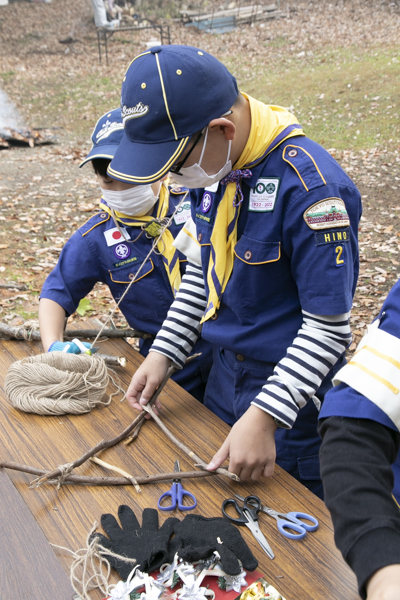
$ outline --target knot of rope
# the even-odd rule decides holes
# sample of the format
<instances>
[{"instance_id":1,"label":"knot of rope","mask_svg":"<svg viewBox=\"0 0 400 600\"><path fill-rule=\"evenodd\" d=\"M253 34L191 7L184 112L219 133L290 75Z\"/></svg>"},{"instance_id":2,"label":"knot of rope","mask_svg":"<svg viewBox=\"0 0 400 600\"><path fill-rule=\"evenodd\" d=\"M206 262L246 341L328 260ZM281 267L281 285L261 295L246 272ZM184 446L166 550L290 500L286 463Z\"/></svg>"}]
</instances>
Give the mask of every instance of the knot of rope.
<instances>
[{"instance_id":1,"label":"knot of rope","mask_svg":"<svg viewBox=\"0 0 400 600\"><path fill-rule=\"evenodd\" d=\"M220 182L222 185L226 185L230 183L236 183L236 187L235 194L233 201L233 206L236 207L240 205L243 202L244 198L242 190L240 186L241 179L245 178L249 178L252 176L252 172L248 169L239 169L230 172L227 176L223 178ZM239 198L238 202L235 201Z\"/></svg>"}]
</instances>

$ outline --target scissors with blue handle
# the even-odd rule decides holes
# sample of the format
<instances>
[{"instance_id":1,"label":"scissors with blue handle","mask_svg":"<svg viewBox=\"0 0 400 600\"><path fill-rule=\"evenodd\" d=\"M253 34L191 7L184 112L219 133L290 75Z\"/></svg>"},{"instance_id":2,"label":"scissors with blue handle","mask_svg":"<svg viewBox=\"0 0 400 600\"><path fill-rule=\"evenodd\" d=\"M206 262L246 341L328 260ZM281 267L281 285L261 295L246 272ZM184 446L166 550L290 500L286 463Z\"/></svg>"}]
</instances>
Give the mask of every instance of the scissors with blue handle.
<instances>
[{"instance_id":1,"label":"scissors with blue handle","mask_svg":"<svg viewBox=\"0 0 400 600\"><path fill-rule=\"evenodd\" d=\"M238 504L236 500L232 498L224 500L222 507L222 512L224 516L233 523L240 525L246 525L249 529L266 554L272 559L275 557L274 553L271 548L265 537L260 530L258 526L258 514L262 507L260 499L256 496L249 496L240 499L243 500L243 507ZM231 517L225 510L231 505L234 507L239 517Z\"/></svg>"},{"instance_id":2,"label":"scissors with blue handle","mask_svg":"<svg viewBox=\"0 0 400 600\"><path fill-rule=\"evenodd\" d=\"M304 538L308 531L313 532L319 527L319 523L315 517L306 513L300 512L281 513L272 509L262 505L260 499L257 497L252 497L257 499L261 506L259 510L276 519L279 532L284 536L290 539L296 539L298 540ZM257 506L255 501L250 501L250 504L254 502L253 506ZM243 500L242 496L235 496L241 500ZM307 523L301 519L304 519L312 523Z\"/></svg>"},{"instance_id":3,"label":"scissors with blue handle","mask_svg":"<svg viewBox=\"0 0 400 600\"><path fill-rule=\"evenodd\" d=\"M174 479L170 491L163 493L160 497L158 503L158 508L163 511L171 511L177 508L182 511L191 510L195 508L197 504L197 501L194 495L186 491L182 486L179 477ZM180 465L177 459L174 464L174 472L179 473L180 471ZM162 505L162 503L165 498L171 498L171 504ZM189 498L193 502L190 504L184 504L183 501L185 497Z\"/></svg>"}]
</instances>

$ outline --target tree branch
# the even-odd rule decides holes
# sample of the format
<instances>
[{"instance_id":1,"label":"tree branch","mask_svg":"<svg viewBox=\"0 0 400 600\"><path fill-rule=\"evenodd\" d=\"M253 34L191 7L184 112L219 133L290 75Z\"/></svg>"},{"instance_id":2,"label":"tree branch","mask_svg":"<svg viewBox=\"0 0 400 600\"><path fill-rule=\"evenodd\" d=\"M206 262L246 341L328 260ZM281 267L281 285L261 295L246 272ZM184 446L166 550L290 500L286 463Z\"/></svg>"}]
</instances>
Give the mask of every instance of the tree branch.
<instances>
[{"instance_id":1,"label":"tree branch","mask_svg":"<svg viewBox=\"0 0 400 600\"><path fill-rule=\"evenodd\" d=\"M83 476L68 474L65 478L65 482L81 484L113 486L128 485L132 485L131 481L125 477L101 477ZM26 465L22 465L11 461L1 461L0 468L9 469L27 473L38 476L45 475L48 473L46 470ZM158 473L153 475L139 476L135 479L137 483L143 485L149 483L172 480L177 476L175 471L170 473ZM179 477L183 479L196 478L211 476L217 474L216 472L204 471L194 471L192 472L179 472ZM48 480L49 483L58 483L58 480Z\"/></svg>"},{"instance_id":2,"label":"tree branch","mask_svg":"<svg viewBox=\"0 0 400 600\"><path fill-rule=\"evenodd\" d=\"M159 417L155 413L151 407L148 402L148 404L143 406L144 410L149 413L158 425L174 444L184 452L191 458L195 460L198 466L200 466L206 469L207 464L196 454L192 451L175 437L163 423ZM221 467L213 471L227 477L235 481L240 482L240 478L235 474L228 471L227 469Z\"/></svg>"},{"instance_id":3,"label":"tree branch","mask_svg":"<svg viewBox=\"0 0 400 600\"><path fill-rule=\"evenodd\" d=\"M37 487L48 480L58 478L59 481L64 480L69 473L75 468L80 466L90 458L101 451L109 448L117 444L128 436L145 418L146 412L142 411L131 424L118 435L110 440L103 440L85 453L79 458L72 462L65 465L62 465L31 482L31 486ZM153 405L164 387L171 376L177 369L172 365L168 370L166 375L161 383L149 401L149 404Z\"/></svg>"},{"instance_id":4,"label":"tree branch","mask_svg":"<svg viewBox=\"0 0 400 600\"><path fill-rule=\"evenodd\" d=\"M0 323L0 339L3 338L31 341L41 341L41 336L39 330L32 330L23 326L17 327L12 327L4 323ZM104 329L102 333L102 337L113 338L136 337L145 339L153 337L152 335L142 331L133 329ZM100 330L94 329L80 329L74 330L68 329L64 331L64 337L68 339L79 338L95 338Z\"/></svg>"}]
</instances>

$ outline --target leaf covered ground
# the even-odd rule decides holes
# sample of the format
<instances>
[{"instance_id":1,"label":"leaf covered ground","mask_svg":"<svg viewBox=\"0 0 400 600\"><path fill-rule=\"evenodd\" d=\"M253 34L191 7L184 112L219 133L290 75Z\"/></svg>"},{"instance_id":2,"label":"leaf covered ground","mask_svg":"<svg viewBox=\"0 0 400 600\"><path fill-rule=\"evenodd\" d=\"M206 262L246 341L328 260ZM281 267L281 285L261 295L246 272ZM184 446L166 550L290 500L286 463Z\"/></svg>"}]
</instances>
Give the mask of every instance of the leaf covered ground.
<instances>
[{"instance_id":1,"label":"leaf covered ground","mask_svg":"<svg viewBox=\"0 0 400 600\"><path fill-rule=\"evenodd\" d=\"M295 113L307 134L328 149L359 187L363 200L364 212L360 226L361 269L352 316L354 340L352 350L400 274L400 2L357 0L337 2L316 1L280 3L286 16L238 29L222 35L202 33L165 17L162 22L170 24L172 43L193 45L215 54L237 77L240 88L263 101L288 107ZM39 293L44 279L56 263L60 250L73 231L94 212L99 198L97 184L89 164L79 170L79 163L90 148L89 138L97 118L107 110L118 106L121 80L130 60L158 38L155 31L117 33L109 40L109 66L99 62L96 32L89 0L53 0L49 4L18 1L0 7L0 88L6 92L30 128L53 128L56 144L33 147L14 147L0 151L0 285L18 285L26 289L0 288L0 319L15 325L36 317ZM97 285L75 319L98 317L104 319L114 305L106 287ZM177 7L165 6L165 14L177 14ZM123 318L117 314L115 324L123 324ZM60 43L68 37L75 41L71 44Z\"/></svg>"}]
</instances>

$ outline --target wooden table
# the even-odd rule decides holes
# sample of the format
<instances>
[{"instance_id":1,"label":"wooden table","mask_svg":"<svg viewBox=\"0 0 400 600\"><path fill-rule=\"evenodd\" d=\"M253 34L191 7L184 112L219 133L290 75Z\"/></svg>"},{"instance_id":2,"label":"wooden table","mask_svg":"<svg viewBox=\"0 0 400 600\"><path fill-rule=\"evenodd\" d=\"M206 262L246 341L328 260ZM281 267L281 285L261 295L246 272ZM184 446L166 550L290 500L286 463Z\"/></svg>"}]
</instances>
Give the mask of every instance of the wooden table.
<instances>
[{"instance_id":1,"label":"wooden table","mask_svg":"<svg viewBox=\"0 0 400 600\"><path fill-rule=\"evenodd\" d=\"M14 600L70 600L74 595L69 583L70 556L51 547L48 542L75 550L83 547L88 532L103 513L110 512L116 515L119 504L129 504L140 518L142 509L146 507L156 507L159 495L170 488L171 482L142 485L142 493L137 493L133 486L99 487L65 484L57 491L54 485L46 484L33 490L28 487L34 476L15 471L0 469L0 492L2 500L0 515L0 529L2 536L2 549L0 553L0 586L2 597ZM234 494L258 494L264 503L282 511L298 510L311 513L319 520L320 528L300 541L288 540L278 533L275 522L266 515L260 514L260 525L277 557L271 561L262 551L247 529L242 527L241 532L259 561L259 570L289 600L307 599L318 600L357 600L358 596L354 576L345 564L334 545L331 520L324 503L284 471L276 467L274 476L257 483L239 484L220 476L184 480L185 487L197 497L198 505L194 512L209 517L221 516L221 502ZM0 341L0 407L1 459L49 469L76 459L102 439L110 439L122 431L137 416L128 405L115 397L110 406L79 416L46 417L18 412L8 404L4 390L5 374L13 361L42 352L38 342ZM169 382L161 397L163 405L162 420L176 436L207 462L212 457L229 431L227 425L173 382ZM169 441L153 420L143 426L138 439L128 446L121 444L103 453L102 458L136 476L172 471L175 459L179 458L182 471L194 470L190 460ZM141 356L123 340L110 340L101 344L101 353L127 356L127 369L118 369L122 383L127 386L133 373L142 361ZM77 475L114 475L89 461L76 470ZM175 513L160 513L160 524L169 516Z\"/></svg>"}]
</instances>

